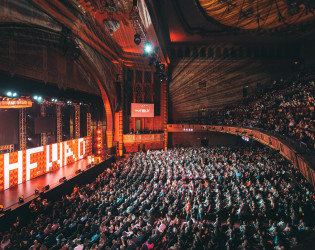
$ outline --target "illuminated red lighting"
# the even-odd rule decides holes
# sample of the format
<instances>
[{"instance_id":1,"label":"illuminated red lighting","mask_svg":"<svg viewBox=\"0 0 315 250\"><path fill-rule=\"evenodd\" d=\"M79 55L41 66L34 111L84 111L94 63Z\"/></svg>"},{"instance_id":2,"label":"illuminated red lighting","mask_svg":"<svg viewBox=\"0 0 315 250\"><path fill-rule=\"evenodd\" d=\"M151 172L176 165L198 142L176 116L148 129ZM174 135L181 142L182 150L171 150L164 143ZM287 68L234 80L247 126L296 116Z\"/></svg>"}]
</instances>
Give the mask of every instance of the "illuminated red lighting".
<instances>
[{"instance_id":1,"label":"illuminated red lighting","mask_svg":"<svg viewBox=\"0 0 315 250\"><path fill-rule=\"evenodd\" d=\"M97 141L98 139L100 142L101 138L102 137L97 137Z\"/></svg>"},{"instance_id":2,"label":"illuminated red lighting","mask_svg":"<svg viewBox=\"0 0 315 250\"><path fill-rule=\"evenodd\" d=\"M97 133L100 134L101 132L101 130L97 130Z\"/></svg>"},{"instance_id":3,"label":"illuminated red lighting","mask_svg":"<svg viewBox=\"0 0 315 250\"><path fill-rule=\"evenodd\" d=\"M98 154L102 153L100 152L102 151L98 151Z\"/></svg>"}]
</instances>

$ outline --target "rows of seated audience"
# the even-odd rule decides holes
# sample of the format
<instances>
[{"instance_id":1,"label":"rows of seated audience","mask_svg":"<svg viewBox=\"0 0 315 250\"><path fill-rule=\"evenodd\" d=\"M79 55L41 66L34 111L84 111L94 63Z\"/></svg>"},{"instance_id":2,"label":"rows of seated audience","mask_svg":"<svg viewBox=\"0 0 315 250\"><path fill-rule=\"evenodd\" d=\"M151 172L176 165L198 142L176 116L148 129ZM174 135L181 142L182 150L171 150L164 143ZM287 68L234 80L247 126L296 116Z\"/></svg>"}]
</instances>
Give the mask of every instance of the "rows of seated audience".
<instances>
[{"instance_id":1,"label":"rows of seated audience","mask_svg":"<svg viewBox=\"0 0 315 250\"><path fill-rule=\"evenodd\" d=\"M315 150L315 114L314 110L315 104L315 82L311 76L300 75L292 79L284 80L274 81L272 88L263 93L259 93L248 98L245 103L228 106L221 110L209 112L209 117L190 121L181 121L181 123L198 123L216 125L231 125L255 127L262 128L269 131L273 131L298 141L305 143L309 149Z\"/></svg>"},{"instance_id":2,"label":"rows of seated audience","mask_svg":"<svg viewBox=\"0 0 315 250\"><path fill-rule=\"evenodd\" d=\"M96 178L91 184L75 187L72 194L64 196L57 202L38 199L31 203L32 221L23 221L23 217L19 218L9 230L1 234L1 249L129 249L284 249L296 246L309 237L314 231L315 194L313 188L303 178L299 172L278 154L260 145L252 144L247 146L237 147L189 148L176 148L165 151L150 151L132 154L127 158L115 163Z\"/></svg>"}]
</instances>

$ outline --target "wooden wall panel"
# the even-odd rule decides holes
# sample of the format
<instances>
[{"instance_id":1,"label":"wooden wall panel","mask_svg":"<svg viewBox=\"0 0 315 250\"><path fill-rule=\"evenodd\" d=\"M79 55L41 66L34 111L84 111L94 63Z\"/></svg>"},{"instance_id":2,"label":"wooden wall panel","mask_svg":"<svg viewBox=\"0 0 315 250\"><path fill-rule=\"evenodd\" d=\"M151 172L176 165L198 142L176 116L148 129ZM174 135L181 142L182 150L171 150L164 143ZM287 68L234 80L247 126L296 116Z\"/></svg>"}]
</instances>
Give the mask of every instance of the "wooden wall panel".
<instances>
[{"instance_id":1,"label":"wooden wall panel","mask_svg":"<svg viewBox=\"0 0 315 250\"><path fill-rule=\"evenodd\" d=\"M172 121L178 121L198 117L198 112L201 106L205 108L205 110L222 108L226 105L236 103L242 100L243 96L243 88L248 86L247 90L248 94L256 91L257 87L271 84L273 80L278 78L281 72L282 76L289 68L288 61L280 60L262 60L254 58L232 59L223 59L195 58L191 57L174 60L170 67L171 76L169 86L169 93L171 117Z\"/></svg>"}]
</instances>

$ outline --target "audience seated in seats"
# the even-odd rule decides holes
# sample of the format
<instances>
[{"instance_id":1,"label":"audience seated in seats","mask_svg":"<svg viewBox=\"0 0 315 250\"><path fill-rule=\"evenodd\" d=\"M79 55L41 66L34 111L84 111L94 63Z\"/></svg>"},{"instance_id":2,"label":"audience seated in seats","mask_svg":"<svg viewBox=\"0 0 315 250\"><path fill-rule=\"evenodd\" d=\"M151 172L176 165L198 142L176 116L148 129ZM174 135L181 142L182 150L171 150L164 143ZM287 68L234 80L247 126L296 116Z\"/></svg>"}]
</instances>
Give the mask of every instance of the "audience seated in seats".
<instances>
[{"instance_id":1,"label":"audience seated in seats","mask_svg":"<svg viewBox=\"0 0 315 250\"><path fill-rule=\"evenodd\" d=\"M292 79L286 80L274 81L272 88L263 93L259 93L244 99L244 102L240 104L230 105L219 111L210 111L208 117L193 120L174 122L178 123L205 124L214 125L229 125L255 127L278 133L302 142L311 150L315 150L315 84L314 77L305 74L296 76Z\"/></svg>"},{"instance_id":2,"label":"audience seated in seats","mask_svg":"<svg viewBox=\"0 0 315 250\"><path fill-rule=\"evenodd\" d=\"M297 246L314 230L315 193L310 185L295 168L278 154L263 146L254 143L247 146L200 148L176 148L165 151L150 151L132 154L127 158L113 164L111 169L102 173L90 184L75 187L73 194L64 196L58 201L53 203L49 201L35 200L31 207L32 219L19 218L9 230L1 234L1 249L137 249L284 249Z\"/></svg>"}]
</instances>

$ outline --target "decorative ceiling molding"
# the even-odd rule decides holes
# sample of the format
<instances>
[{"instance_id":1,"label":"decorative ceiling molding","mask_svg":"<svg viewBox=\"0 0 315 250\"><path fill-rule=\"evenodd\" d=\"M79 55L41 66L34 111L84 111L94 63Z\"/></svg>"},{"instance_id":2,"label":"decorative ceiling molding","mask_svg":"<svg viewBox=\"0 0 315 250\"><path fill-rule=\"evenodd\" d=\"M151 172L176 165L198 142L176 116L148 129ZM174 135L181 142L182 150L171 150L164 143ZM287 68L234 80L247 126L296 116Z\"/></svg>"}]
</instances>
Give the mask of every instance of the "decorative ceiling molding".
<instances>
[{"instance_id":1,"label":"decorative ceiling molding","mask_svg":"<svg viewBox=\"0 0 315 250\"><path fill-rule=\"evenodd\" d=\"M194 5L196 8L194 11L195 13L197 8L197 13L202 15L208 22L214 25L210 28L206 28L194 26L194 27L190 24L184 13L182 8L185 8L185 4L183 7L182 5L183 3L179 0L175 0L174 2L172 1L174 8L174 9L177 13L177 15L186 31L187 32L191 34L198 34L202 36L207 35L219 34L226 33L226 31L231 31L235 30L235 31L239 30L231 27L228 27L213 19L208 16L203 14L203 10L197 0L194 1Z\"/></svg>"},{"instance_id":2,"label":"decorative ceiling molding","mask_svg":"<svg viewBox=\"0 0 315 250\"><path fill-rule=\"evenodd\" d=\"M115 13L128 13L130 10L132 6L132 1L128 0L83 0L86 4L87 2L87 7L92 7L93 9L93 11L99 11L101 14L106 13L112 14ZM81 0L75 0L79 3L83 1Z\"/></svg>"},{"instance_id":3,"label":"decorative ceiling molding","mask_svg":"<svg viewBox=\"0 0 315 250\"><path fill-rule=\"evenodd\" d=\"M294 0L197 0L197 1L207 15L216 21L224 25L245 30L261 30L259 29L268 30L278 28L285 28L290 25L294 25L311 21L315 19L313 6L312 8L309 0L304 0L300 1Z\"/></svg>"}]
</instances>

